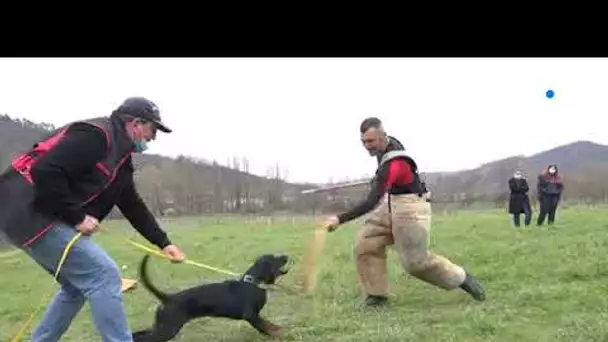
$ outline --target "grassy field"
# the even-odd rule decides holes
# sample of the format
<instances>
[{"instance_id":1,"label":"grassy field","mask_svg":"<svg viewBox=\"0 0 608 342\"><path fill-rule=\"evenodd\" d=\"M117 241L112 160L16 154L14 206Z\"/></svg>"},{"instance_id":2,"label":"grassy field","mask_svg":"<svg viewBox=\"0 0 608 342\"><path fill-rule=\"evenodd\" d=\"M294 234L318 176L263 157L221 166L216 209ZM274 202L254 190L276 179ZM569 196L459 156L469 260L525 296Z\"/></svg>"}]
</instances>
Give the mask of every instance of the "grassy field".
<instances>
[{"instance_id":1,"label":"grassy field","mask_svg":"<svg viewBox=\"0 0 608 342\"><path fill-rule=\"evenodd\" d=\"M487 302L477 303L461 290L446 292L421 282L404 273L393 251L390 256L392 306L382 311L370 312L358 309L363 297L356 279L352 251L355 224L346 225L328 237L321 263L320 284L313 296L273 291L264 312L273 321L287 327L284 341L520 341L586 341L605 341L608 334L607 292L608 266L605 256L608 246L608 210L576 209L560 210L555 229L533 227L519 230L513 229L505 212L476 212L434 217L431 249L470 269L484 282L488 295ZM301 259L311 234L312 222L243 223L235 220L220 222L201 219L180 219L165 224L175 243L183 247L191 259L237 272L243 271L258 254L269 252L288 252L297 260L282 283L296 289L300 288ZM50 277L22 254L0 257L0 341L7 341L39 302L42 295L57 288ZM219 319L202 319L186 324L177 341L267 341L246 323ZM204 282L219 281L228 277L188 265L175 265L154 257L150 266L152 280L165 290L176 290ZM123 242L123 237L137 237L122 221L105 224L106 232L95 237L125 268L124 277L137 278L136 270L143 252ZM124 295L132 329L145 327L151 324L156 301L141 287ZM99 341L86 306L62 341Z\"/></svg>"}]
</instances>

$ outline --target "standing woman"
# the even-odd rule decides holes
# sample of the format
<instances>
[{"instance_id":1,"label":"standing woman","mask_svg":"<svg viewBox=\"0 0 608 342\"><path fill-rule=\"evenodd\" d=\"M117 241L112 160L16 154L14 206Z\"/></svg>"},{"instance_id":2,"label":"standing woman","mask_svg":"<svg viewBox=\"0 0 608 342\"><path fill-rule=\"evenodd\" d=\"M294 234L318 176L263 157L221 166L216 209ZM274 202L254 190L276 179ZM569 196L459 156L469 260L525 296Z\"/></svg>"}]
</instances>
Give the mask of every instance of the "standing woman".
<instances>
[{"instance_id":1,"label":"standing woman","mask_svg":"<svg viewBox=\"0 0 608 342\"><path fill-rule=\"evenodd\" d=\"M548 216L547 224L554 225L556 211L564 188L562 178L558 171L557 165L552 164L548 166L545 172L538 177L537 192L538 190L538 198L540 206L540 212L537 221L537 225L543 225L546 216Z\"/></svg>"},{"instance_id":2,"label":"standing woman","mask_svg":"<svg viewBox=\"0 0 608 342\"><path fill-rule=\"evenodd\" d=\"M509 180L508 183L510 191L509 203L509 207L508 209L509 213L513 215L513 222L516 227L520 227L520 214L524 214L525 218L524 225L529 226L531 222L532 212L528 195L529 187L527 180L521 169L517 169Z\"/></svg>"}]
</instances>

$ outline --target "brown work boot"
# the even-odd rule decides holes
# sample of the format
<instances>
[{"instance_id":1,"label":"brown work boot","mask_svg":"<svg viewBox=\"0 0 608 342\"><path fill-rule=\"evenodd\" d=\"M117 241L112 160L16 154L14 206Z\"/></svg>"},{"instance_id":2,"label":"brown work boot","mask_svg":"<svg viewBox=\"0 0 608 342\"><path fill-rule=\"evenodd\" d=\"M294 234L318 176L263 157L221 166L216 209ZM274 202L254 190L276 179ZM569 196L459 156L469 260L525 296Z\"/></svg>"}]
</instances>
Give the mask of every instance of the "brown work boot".
<instances>
[{"instance_id":1,"label":"brown work boot","mask_svg":"<svg viewBox=\"0 0 608 342\"><path fill-rule=\"evenodd\" d=\"M467 272L465 280L459 287L471 295L475 300L480 301L485 301L486 297L484 288L478 280L473 276Z\"/></svg>"}]
</instances>

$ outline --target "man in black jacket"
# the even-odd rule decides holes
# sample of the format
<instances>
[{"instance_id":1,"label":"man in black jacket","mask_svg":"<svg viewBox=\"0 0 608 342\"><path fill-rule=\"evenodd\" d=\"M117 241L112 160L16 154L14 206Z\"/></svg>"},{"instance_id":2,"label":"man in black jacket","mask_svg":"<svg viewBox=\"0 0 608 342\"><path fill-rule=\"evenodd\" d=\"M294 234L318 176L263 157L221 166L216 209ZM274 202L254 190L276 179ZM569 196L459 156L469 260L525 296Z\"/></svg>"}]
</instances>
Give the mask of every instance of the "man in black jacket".
<instances>
[{"instance_id":1,"label":"man in black jacket","mask_svg":"<svg viewBox=\"0 0 608 342\"><path fill-rule=\"evenodd\" d=\"M79 232L84 234L73 246L61 269L58 279L61 287L32 337L33 342L59 341L87 299L90 305L94 322L104 342L131 342L132 338L123 304L120 271L115 261L90 237L100 229L99 224L116 205L135 229L143 236L175 261L183 261L185 257L182 251L172 244L136 191L133 175L132 153L142 153L146 148L148 142L155 139L157 130L171 132L161 121L158 108L154 103L144 98L135 97L125 100L110 116L75 122L60 128L38 143L29 151L16 158L8 169L0 177L0 229L14 245L22 249L49 273L54 274L63 251L70 240Z\"/></svg>"}]
</instances>

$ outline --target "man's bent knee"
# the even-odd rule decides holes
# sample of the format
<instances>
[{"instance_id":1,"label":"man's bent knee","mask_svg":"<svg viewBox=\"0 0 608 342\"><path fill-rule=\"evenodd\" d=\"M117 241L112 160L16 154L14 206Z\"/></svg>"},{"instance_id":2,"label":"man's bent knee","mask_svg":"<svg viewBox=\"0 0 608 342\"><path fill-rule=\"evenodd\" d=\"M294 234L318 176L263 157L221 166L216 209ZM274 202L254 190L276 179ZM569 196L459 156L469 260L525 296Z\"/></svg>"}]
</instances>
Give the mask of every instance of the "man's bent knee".
<instances>
[{"instance_id":1,"label":"man's bent knee","mask_svg":"<svg viewBox=\"0 0 608 342\"><path fill-rule=\"evenodd\" d=\"M354 256L357 257L368 254L371 252L375 252L370 248L369 244L364 241L357 241L355 244L354 249L353 247Z\"/></svg>"},{"instance_id":2,"label":"man's bent knee","mask_svg":"<svg viewBox=\"0 0 608 342\"><path fill-rule=\"evenodd\" d=\"M355 239L354 252L355 256L368 255L381 255L385 253L387 246L394 244L394 240L390 231L384 228L378 227L365 227L358 232Z\"/></svg>"},{"instance_id":3,"label":"man's bent knee","mask_svg":"<svg viewBox=\"0 0 608 342\"><path fill-rule=\"evenodd\" d=\"M353 250L354 254L357 258L368 256L377 256L381 257L386 255L386 248L390 243L387 238L378 237L373 238L369 238L358 241L355 245Z\"/></svg>"},{"instance_id":4,"label":"man's bent knee","mask_svg":"<svg viewBox=\"0 0 608 342\"><path fill-rule=\"evenodd\" d=\"M407 255L404 259L403 264L405 271L414 276L422 273L427 270L428 266L428 252L425 254L418 255L411 256L413 255Z\"/></svg>"}]
</instances>

